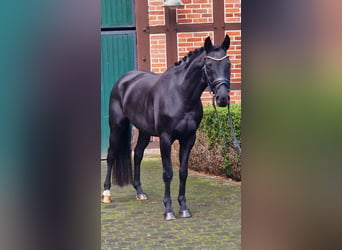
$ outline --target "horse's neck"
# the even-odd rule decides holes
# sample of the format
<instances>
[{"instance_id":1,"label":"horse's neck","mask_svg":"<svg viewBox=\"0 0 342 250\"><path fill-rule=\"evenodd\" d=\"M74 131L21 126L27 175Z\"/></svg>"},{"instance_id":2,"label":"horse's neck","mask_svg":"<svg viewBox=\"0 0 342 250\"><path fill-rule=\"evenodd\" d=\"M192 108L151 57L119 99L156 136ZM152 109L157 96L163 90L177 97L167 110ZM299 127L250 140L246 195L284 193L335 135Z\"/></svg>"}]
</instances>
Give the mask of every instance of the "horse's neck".
<instances>
[{"instance_id":1,"label":"horse's neck","mask_svg":"<svg viewBox=\"0 0 342 250\"><path fill-rule=\"evenodd\" d=\"M205 90L206 86L205 82L203 82L202 77L202 69L203 65L199 62L202 61L204 55L201 54L196 58L188 65L187 66L181 83L183 91L186 93L185 98L192 101L199 100L203 91Z\"/></svg>"}]
</instances>

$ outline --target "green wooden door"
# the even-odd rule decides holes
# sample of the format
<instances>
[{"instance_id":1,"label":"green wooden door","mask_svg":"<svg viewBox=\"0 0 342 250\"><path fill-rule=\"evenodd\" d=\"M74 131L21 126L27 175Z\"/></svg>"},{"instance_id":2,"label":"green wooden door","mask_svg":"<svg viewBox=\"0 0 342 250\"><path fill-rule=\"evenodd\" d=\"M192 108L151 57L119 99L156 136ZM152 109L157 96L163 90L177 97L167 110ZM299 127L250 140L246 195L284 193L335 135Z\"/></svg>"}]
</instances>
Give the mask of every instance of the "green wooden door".
<instances>
[{"instance_id":1,"label":"green wooden door","mask_svg":"<svg viewBox=\"0 0 342 250\"><path fill-rule=\"evenodd\" d=\"M119 28L128 27L135 27L134 15L133 0L101 0L101 26L102 28L106 28L121 27Z\"/></svg>"},{"instance_id":2,"label":"green wooden door","mask_svg":"<svg viewBox=\"0 0 342 250\"><path fill-rule=\"evenodd\" d=\"M133 9L133 0L101 0L102 13L101 18L101 102L101 159L105 159L107 155L107 151L109 143L109 130L108 117L110 92L118 78L127 72L136 68L136 36Z\"/></svg>"}]
</instances>

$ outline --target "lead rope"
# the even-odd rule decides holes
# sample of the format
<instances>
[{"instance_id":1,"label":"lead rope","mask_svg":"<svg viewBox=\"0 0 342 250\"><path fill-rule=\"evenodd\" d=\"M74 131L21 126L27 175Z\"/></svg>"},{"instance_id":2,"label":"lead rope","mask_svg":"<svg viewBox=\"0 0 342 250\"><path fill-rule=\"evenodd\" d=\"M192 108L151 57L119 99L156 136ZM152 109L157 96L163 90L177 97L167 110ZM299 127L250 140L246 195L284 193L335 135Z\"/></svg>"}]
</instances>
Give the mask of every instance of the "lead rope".
<instances>
[{"instance_id":1,"label":"lead rope","mask_svg":"<svg viewBox=\"0 0 342 250\"><path fill-rule=\"evenodd\" d=\"M230 128L232 139L233 137L233 145L224 134L222 129L221 124L218 113L216 108L215 101L215 94L212 99L212 104L214 108L216 116L218 122L219 130L223 137L227 146L231 146L232 148L236 150L239 155L241 154L241 150L240 143L236 137L235 132L235 130L231 114L230 109L230 105L228 102L228 120Z\"/></svg>"},{"instance_id":2,"label":"lead rope","mask_svg":"<svg viewBox=\"0 0 342 250\"><path fill-rule=\"evenodd\" d=\"M241 152L240 141L236 138L234 125L233 122L230 110L230 103L228 103L228 120L230 125L231 133L233 139L233 143L235 147L235 148L239 155L241 154Z\"/></svg>"}]
</instances>

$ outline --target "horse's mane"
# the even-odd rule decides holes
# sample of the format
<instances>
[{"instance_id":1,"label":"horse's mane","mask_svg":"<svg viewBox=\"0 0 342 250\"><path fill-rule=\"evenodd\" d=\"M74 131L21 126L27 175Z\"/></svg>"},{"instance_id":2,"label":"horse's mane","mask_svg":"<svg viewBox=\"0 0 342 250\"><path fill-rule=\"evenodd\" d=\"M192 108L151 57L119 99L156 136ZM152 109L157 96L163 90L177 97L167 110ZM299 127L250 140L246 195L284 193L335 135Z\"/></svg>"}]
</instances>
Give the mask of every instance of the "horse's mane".
<instances>
[{"instance_id":1,"label":"horse's mane","mask_svg":"<svg viewBox=\"0 0 342 250\"><path fill-rule=\"evenodd\" d=\"M179 61L174 63L174 66L178 66L184 64L186 62L191 62L196 56L200 54L204 51L204 47L199 47L201 48L198 48L192 51L188 52L188 54L182 58L183 59Z\"/></svg>"}]
</instances>

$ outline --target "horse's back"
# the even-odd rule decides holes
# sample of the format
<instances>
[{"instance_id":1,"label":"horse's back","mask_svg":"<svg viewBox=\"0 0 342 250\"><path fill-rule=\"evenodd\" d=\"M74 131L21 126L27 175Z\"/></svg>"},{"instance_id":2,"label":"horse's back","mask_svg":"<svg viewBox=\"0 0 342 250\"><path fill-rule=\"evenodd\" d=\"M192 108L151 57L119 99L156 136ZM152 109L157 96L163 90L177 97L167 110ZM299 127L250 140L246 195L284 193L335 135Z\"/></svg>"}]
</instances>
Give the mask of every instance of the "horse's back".
<instances>
[{"instance_id":1,"label":"horse's back","mask_svg":"<svg viewBox=\"0 0 342 250\"><path fill-rule=\"evenodd\" d=\"M114 86L111 94L110 107L120 106L120 111L111 107L110 111L111 112L122 113L126 117L138 128L150 134L155 134L154 121L154 87L160 76L151 72L134 70L128 72L121 77L119 79Z\"/></svg>"},{"instance_id":2,"label":"horse's back","mask_svg":"<svg viewBox=\"0 0 342 250\"><path fill-rule=\"evenodd\" d=\"M115 84L112 91L118 91L120 92L125 91L129 88L133 87L134 85L134 88L144 88L148 87L152 84L158 79L158 75L152 72L144 71L134 70L126 73L119 78ZM123 94L125 93L120 93Z\"/></svg>"}]
</instances>

